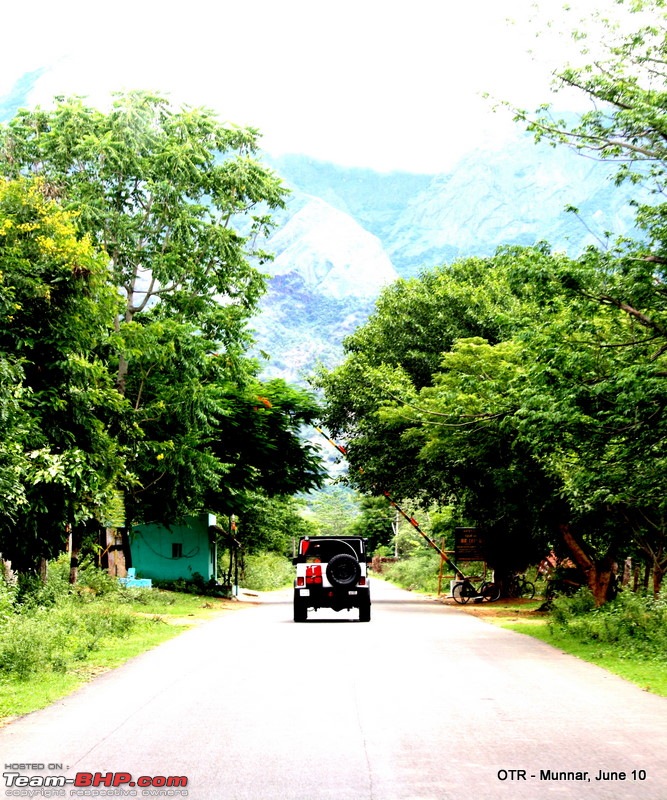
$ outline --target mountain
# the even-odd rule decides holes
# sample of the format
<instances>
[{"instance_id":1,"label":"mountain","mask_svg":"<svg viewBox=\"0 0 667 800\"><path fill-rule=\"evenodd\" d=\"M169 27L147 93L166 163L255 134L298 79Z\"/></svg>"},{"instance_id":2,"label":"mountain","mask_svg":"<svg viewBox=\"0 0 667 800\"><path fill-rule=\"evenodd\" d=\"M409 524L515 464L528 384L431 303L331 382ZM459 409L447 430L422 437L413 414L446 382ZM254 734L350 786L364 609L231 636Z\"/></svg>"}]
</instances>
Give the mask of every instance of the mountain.
<instances>
[{"instance_id":1,"label":"mountain","mask_svg":"<svg viewBox=\"0 0 667 800\"><path fill-rule=\"evenodd\" d=\"M341 340L366 319L381 289L399 277L378 238L364 228L351 216L321 199L294 192L287 218L268 242L268 247L275 257L269 268L272 276L267 294L262 303L262 314L254 321L260 348L271 353L271 360L264 366L265 377L279 377L298 382L315 363L321 362L330 365L339 359Z\"/></svg>"},{"instance_id":2,"label":"mountain","mask_svg":"<svg viewBox=\"0 0 667 800\"><path fill-rule=\"evenodd\" d=\"M402 276L415 275L425 267L468 256L489 256L503 244L531 245L545 239L556 249L575 255L589 245L601 244L610 230L614 236L628 232L633 226L634 213L629 201L637 189L613 187L613 166L587 158L568 149L517 141L499 152L471 154L462 160L451 174L434 177L426 189L410 200L391 231L384 245ZM567 212L567 207L576 207L579 213Z\"/></svg>"},{"instance_id":3,"label":"mountain","mask_svg":"<svg viewBox=\"0 0 667 800\"><path fill-rule=\"evenodd\" d=\"M294 272L299 274L307 285L326 297L342 298L348 296L364 298L374 295L385 285L397 279L398 275L378 238L365 229L352 217L321 199L310 197L304 199L301 206L270 239L270 246L275 256L271 271L274 276L284 276Z\"/></svg>"},{"instance_id":4,"label":"mountain","mask_svg":"<svg viewBox=\"0 0 667 800\"><path fill-rule=\"evenodd\" d=\"M276 258L265 268L270 274L269 288L255 322L258 350L271 354L264 367L264 375L301 382L318 362L331 367L342 358L342 340L367 318L382 288L400 277L407 278L438 265L469 256L491 256L501 244L531 245L543 240L573 256L589 245L601 245L609 238L633 233L635 186L613 186L613 165L589 159L566 148L553 148L524 137L499 150L474 152L462 159L451 173L429 176L346 168L300 156L265 159L292 190L286 209L276 219L277 227L265 246Z\"/></svg>"}]
</instances>

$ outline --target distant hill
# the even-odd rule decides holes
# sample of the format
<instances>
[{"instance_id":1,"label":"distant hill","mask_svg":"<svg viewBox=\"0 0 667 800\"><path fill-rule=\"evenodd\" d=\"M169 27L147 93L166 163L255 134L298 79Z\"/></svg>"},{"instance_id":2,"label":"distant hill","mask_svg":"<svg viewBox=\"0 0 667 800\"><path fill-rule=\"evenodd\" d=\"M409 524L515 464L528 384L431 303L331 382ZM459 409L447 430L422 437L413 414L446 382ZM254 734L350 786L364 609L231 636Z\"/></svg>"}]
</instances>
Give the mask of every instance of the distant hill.
<instances>
[{"instance_id":1,"label":"distant hill","mask_svg":"<svg viewBox=\"0 0 667 800\"><path fill-rule=\"evenodd\" d=\"M342 339L367 318L382 287L399 277L411 277L426 269L467 256L491 256L501 244L531 245L543 240L574 256L586 246L632 232L634 213L630 203L638 188L613 186L613 167L564 149L536 144L525 136L501 150L468 154L449 174L427 176L346 168L300 156L266 159L293 192L266 247L277 256L267 270L272 276L261 314L255 321L259 348L272 356L266 364L266 374L299 381L319 362L332 366L340 360ZM565 210L576 206L577 215Z\"/></svg>"}]
</instances>

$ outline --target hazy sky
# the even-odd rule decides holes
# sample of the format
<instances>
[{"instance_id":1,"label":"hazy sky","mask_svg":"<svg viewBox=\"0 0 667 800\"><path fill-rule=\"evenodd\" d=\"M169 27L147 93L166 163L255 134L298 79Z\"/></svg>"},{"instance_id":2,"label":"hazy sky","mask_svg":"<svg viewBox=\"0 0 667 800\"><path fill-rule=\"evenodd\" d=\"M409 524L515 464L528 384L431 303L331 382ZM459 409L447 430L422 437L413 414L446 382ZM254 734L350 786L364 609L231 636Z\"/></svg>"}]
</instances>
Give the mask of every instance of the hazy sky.
<instances>
[{"instance_id":1,"label":"hazy sky","mask_svg":"<svg viewBox=\"0 0 667 800\"><path fill-rule=\"evenodd\" d=\"M0 68L0 96L7 93L24 73L44 69L27 102L47 104L55 94L80 94L102 103L111 91L137 87L169 92L175 101L213 107L223 119L260 128L263 148L272 153L296 152L346 165L430 172L443 171L470 148L493 145L518 131L506 113L493 113L493 102L482 98L483 91L531 109L549 99L550 74L568 59L568 43L561 33L572 28L589 7L612 6L612 0L575 0L576 11L562 11L563 0L377 0L182 0L177 4L139 0L97 3L86 0L39 0L4 8Z\"/></svg>"}]
</instances>

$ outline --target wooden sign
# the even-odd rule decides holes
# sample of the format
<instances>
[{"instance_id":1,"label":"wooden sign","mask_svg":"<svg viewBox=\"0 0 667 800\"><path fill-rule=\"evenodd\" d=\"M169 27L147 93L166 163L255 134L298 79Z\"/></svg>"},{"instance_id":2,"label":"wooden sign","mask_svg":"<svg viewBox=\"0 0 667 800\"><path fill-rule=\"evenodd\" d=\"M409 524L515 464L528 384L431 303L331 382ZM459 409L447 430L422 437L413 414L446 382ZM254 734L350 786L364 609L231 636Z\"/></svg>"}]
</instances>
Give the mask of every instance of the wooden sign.
<instances>
[{"instance_id":1,"label":"wooden sign","mask_svg":"<svg viewBox=\"0 0 667 800\"><path fill-rule=\"evenodd\" d=\"M455 561L485 561L485 545L483 535L474 528L461 528L455 528Z\"/></svg>"}]
</instances>

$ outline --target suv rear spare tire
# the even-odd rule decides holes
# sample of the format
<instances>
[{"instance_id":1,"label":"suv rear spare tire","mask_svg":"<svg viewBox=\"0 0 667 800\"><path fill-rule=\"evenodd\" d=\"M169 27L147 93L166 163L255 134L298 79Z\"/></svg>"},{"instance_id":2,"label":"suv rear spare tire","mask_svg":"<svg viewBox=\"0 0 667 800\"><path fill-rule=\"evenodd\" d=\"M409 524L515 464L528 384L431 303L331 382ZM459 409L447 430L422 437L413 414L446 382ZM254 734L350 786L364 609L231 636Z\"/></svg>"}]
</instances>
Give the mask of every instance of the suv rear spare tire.
<instances>
[{"instance_id":1,"label":"suv rear spare tire","mask_svg":"<svg viewBox=\"0 0 667 800\"><path fill-rule=\"evenodd\" d=\"M346 553L343 553L332 556L326 568L326 575L332 586L345 587L357 585L361 572L359 563L355 557Z\"/></svg>"}]
</instances>

